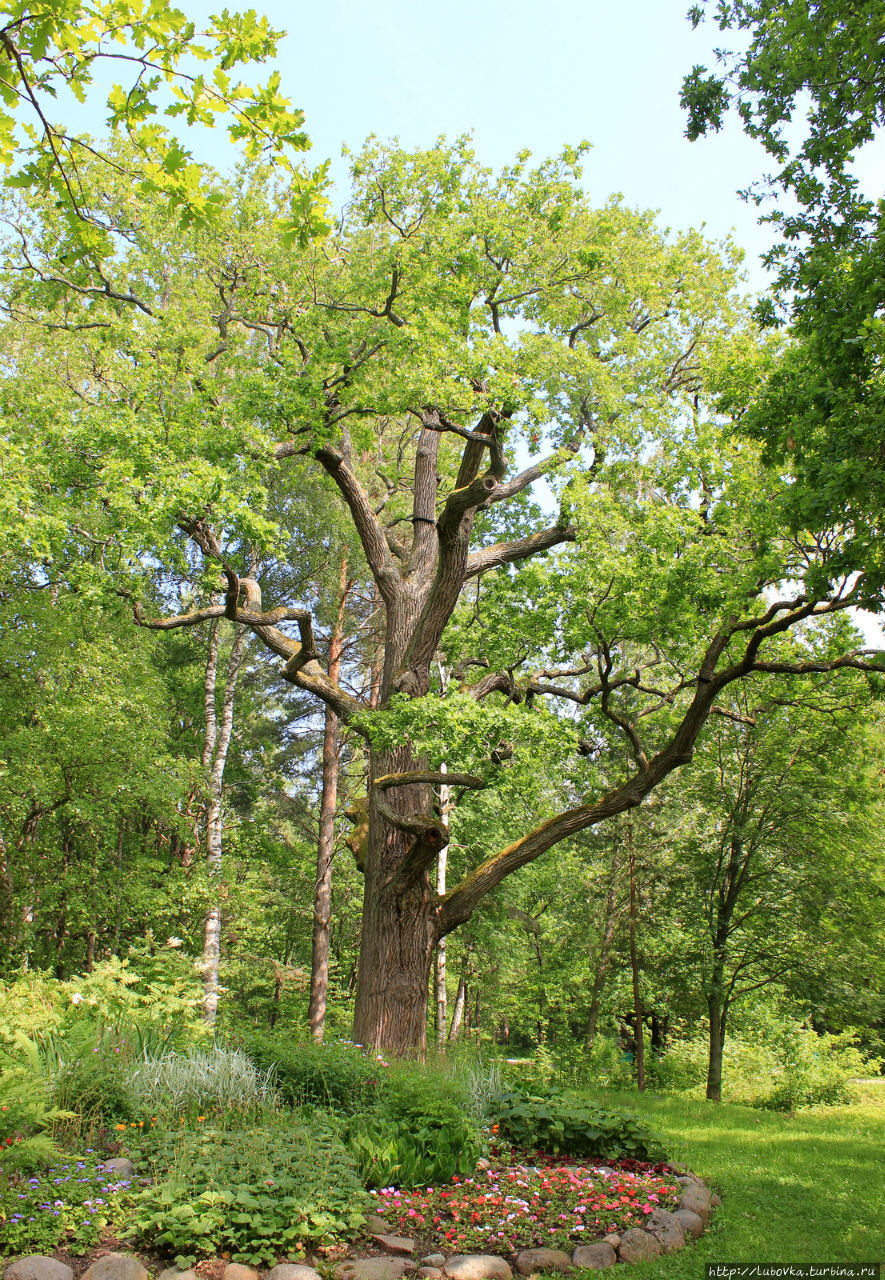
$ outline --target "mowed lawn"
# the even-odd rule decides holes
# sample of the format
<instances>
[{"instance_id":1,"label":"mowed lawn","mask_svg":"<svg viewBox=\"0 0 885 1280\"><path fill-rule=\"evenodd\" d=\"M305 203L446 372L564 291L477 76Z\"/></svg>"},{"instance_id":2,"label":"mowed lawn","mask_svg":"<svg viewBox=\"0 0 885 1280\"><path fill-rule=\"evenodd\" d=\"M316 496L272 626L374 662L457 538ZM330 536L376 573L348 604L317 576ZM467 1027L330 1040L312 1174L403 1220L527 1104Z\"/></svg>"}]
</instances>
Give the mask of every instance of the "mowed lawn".
<instances>
[{"instance_id":1,"label":"mowed lawn","mask_svg":"<svg viewBox=\"0 0 885 1280\"><path fill-rule=\"evenodd\" d=\"M704 1238L681 1252L631 1269L634 1278L665 1277L669 1280L703 1276L705 1264L728 1262L751 1263L885 1263L885 1081L859 1086L863 1100L849 1107L804 1110L792 1117L729 1104L718 1105L673 1096L599 1093L596 1100L628 1109L642 1116L663 1135L671 1158L680 1160L707 1180L723 1199Z\"/></svg>"}]
</instances>

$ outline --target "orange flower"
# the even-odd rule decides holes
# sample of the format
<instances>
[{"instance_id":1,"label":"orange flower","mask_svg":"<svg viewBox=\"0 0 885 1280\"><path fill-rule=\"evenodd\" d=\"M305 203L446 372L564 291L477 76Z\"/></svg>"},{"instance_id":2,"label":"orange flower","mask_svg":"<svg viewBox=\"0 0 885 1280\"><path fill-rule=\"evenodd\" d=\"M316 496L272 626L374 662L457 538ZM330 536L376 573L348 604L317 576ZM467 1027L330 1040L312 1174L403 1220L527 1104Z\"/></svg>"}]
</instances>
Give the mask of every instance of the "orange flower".
<instances>
[{"instance_id":1,"label":"orange flower","mask_svg":"<svg viewBox=\"0 0 885 1280\"><path fill-rule=\"evenodd\" d=\"M116 1130L125 1130L127 1126L125 1123L119 1123L114 1126Z\"/></svg>"}]
</instances>

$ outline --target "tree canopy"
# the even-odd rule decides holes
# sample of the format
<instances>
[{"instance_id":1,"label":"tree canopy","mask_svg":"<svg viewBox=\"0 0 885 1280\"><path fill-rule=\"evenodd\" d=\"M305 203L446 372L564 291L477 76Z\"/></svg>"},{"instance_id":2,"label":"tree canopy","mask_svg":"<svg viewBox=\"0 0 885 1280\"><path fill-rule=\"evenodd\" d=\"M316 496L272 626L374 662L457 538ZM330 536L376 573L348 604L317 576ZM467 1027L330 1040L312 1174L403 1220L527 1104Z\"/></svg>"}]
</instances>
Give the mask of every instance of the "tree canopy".
<instances>
[{"instance_id":1,"label":"tree canopy","mask_svg":"<svg viewBox=\"0 0 885 1280\"><path fill-rule=\"evenodd\" d=\"M123 593L141 627L172 632L224 617L245 626L278 659L278 677L332 711L367 750L367 841L356 1038L396 1050L424 1044L428 971L436 941L461 925L505 878L580 832L634 807L690 759L707 717L727 714L726 691L745 677L883 669L846 621L850 607L880 607L882 579L845 556L853 535L822 509L793 520L791 486L721 410L742 414L749 375L771 360L736 292L730 257L694 232L671 238L617 200L593 209L579 185L580 148L533 168L525 155L499 175L482 168L466 143L409 153L371 142L354 161L352 198L334 235L293 252L277 231L291 194L259 166L231 185L213 180L225 211L211 225L190 227L86 165L82 181L106 210L137 209L116 261L127 290L109 289L94 261L68 262L69 226L50 202L15 209L5 301L16 322L3 336L11 377L0 388L10 454L27 460L12 492L18 553L86 594ZM299 529L280 516L306 477L324 487L329 510L346 515L361 563L350 570L371 595L376 675L361 687L330 674L320 621L301 593ZM435 810L435 788L459 788L452 832L473 831L456 883L439 896L428 875L450 832ZM547 793L535 801L538 760L550 771Z\"/></svg>"}]
</instances>

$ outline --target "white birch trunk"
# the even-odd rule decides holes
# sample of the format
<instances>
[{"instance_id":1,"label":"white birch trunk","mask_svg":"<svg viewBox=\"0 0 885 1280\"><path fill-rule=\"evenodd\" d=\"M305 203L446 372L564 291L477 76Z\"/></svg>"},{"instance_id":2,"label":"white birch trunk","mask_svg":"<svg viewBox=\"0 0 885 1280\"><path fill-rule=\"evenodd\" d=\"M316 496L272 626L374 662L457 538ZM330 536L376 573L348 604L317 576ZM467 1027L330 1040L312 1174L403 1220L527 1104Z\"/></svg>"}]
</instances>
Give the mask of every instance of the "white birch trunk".
<instances>
[{"instance_id":1,"label":"white birch trunk","mask_svg":"<svg viewBox=\"0 0 885 1280\"><path fill-rule=\"evenodd\" d=\"M206 806L206 857L210 884L220 876L222 864L223 810L223 782L225 765L233 727L235 693L245 647L246 627L237 626L228 664L220 720L216 710L216 690L218 647L218 632L216 627L211 638L205 680L206 734L202 763L210 768L208 800ZM203 936L202 971L204 992L203 1005L205 1021L211 1026L216 1021L219 993L219 973L221 942L221 910L216 891L204 921Z\"/></svg>"}]
</instances>

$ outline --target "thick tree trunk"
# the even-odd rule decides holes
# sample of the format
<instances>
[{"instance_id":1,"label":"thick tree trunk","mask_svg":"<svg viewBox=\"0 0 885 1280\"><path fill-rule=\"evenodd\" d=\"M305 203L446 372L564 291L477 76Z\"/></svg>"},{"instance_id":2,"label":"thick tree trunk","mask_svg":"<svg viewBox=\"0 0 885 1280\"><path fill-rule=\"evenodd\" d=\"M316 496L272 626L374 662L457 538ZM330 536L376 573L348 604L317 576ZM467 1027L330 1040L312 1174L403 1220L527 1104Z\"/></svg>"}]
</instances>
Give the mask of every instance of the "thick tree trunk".
<instances>
[{"instance_id":1,"label":"thick tree trunk","mask_svg":"<svg viewBox=\"0 0 885 1280\"><path fill-rule=\"evenodd\" d=\"M406 746L390 752L370 752L369 827L354 1033L355 1042L380 1048L391 1053L425 1055L427 1000L434 953L438 937L438 898L429 874L445 841L442 823L425 825L433 807L431 788L423 783L377 788L375 779L425 769L427 765Z\"/></svg>"},{"instance_id":2,"label":"thick tree trunk","mask_svg":"<svg viewBox=\"0 0 885 1280\"><path fill-rule=\"evenodd\" d=\"M326 705L322 754L322 793L320 810L313 922L311 977L308 1020L312 1037L320 1042L324 1036L328 989L332 878L332 867L334 854L340 747L339 720L332 708ZM340 587L339 604L330 639L328 676L337 683L340 676L344 616L349 585L347 579L347 561L342 561L340 572Z\"/></svg>"}]
</instances>

